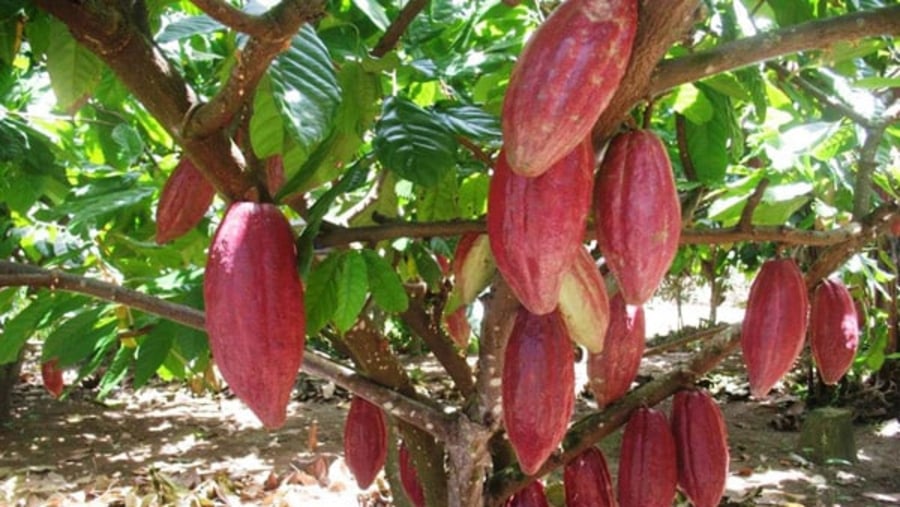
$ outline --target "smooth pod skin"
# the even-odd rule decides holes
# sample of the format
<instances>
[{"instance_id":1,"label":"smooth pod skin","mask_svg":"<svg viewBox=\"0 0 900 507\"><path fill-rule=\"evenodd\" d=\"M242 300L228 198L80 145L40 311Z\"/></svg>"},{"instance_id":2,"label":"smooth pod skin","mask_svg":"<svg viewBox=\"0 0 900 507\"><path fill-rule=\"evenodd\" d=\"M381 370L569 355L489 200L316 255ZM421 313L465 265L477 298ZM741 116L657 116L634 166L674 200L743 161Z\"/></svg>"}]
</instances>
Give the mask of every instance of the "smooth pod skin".
<instances>
[{"instance_id":1,"label":"smooth pod skin","mask_svg":"<svg viewBox=\"0 0 900 507\"><path fill-rule=\"evenodd\" d=\"M645 347L645 319L642 307L627 305L619 292L610 300L610 322L603 351L598 354L588 354L587 370L590 388L600 409L616 401L627 393L638 372Z\"/></svg>"},{"instance_id":2,"label":"smooth pod skin","mask_svg":"<svg viewBox=\"0 0 900 507\"><path fill-rule=\"evenodd\" d=\"M600 450L595 447L591 447L565 465L563 476L564 480L566 507L618 507L611 478L605 458Z\"/></svg>"},{"instance_id":3,"label":"smooth pod skin","mask_svg":"<svg viewBox=\"0 0 900 507\"><path fill-rule=\"evenodd\" d=\"M520 302L533 313L541 315L553 311L557 306L563 276L569 269L582 243L590 205L594 160L590 139L585 138L581 144L539 178L527 178L513 174L502 151L495 167L489 190L487 225L491 248L497 267Z\"/></svg>"},{"instance_id":4,"label":"smooth pod skin","mask_svg":"<svg viewBox=\"0 0 900 507\"><path fill-rule=\"evenodd\" d=\"M41 369L42 381L45 388L54 398L59 398L63 391L64 387L63 370L59 367L57 358L53 358L46 361L41 364Z\"/></svg>"},{"instance_id":5,"label":"smooth pod skin","mask_svg":"<svg viewBox=\"0 0 900 507\"><path fill-rule=\"evenodd\" d=\"M602 351L610 319L609 301L605 283L593 258L583 246L563 278L558 305L559 311L564 320L571 340L587 348L590 353L598 353Z\"/></svg>"},{"instance_id":6,"label":"smooth pod skin","mask_svg":"<svg viewBox=\"0 0 900 507\"><path fill-rule=\"evenodd\" d=\"M621 507L670 507L675 497L677 480L675 443L669 424L664 413L654 409L642 407L633 412L624 430L621 447L618 477L618 499Z\"/></svg>"},{"instance_id":7,"label":"smooth pod skin","mask_svg":"<svg viewBox=\"0 0 900 507\"><path fill-rule=\"evenodd\" d=\"M681 209L670 162L665 147L656 135L646 129L620 134L611 141L598 173L594 201L597 240L611 272L615 276L626 303L640 306L650 299L666 274L677 252L681 229Z\"/></svg>"},{"instance_id":8,"label":"smooth pod skin","mask_svg":"<svg viewBox=\"0 0 900 507\"><path fill-rule=\"evenodd\" d=\"M381 408L357 396L353 396L344 429L344 447L346 462L348 467L354 476L360 489L366 489L371 485L378 473L384 465L387 455L387 428L384 414Z\"/></svg>"},{"instance_id":9,"label":"smooth pod skin","mask_svg":"<svg viewBox=\"0 0 900 507\"><path fill-rule=\"evenodd\" d=\"M449 335L458 348L465 350L468 344L472 331L466 313L466 307L462 306L450 314L444 315L443 319Z\"/></svg>"},{"instance_id":10,"label":"smooth pod skin","mask_svg":"<svg viewBox=\"0 0 900 507\"><path fill-rule=\"evenodd\" d=\"M855 357L859 340L859 320L853 299L846 287L839 280L829 279L823 281L814 292L811 305L810 332L811 349L821 377L825 384L834 385L844 376L851 366Z\"/></svg>"},{"instance_id":11,"label":"smooth pod skin","mask_svg":"<svg viewBox=\"0 0 900 507\"><path fill-rule=\"evenodd\" d=\"M277 207L268 203L236 202L230 205L214 237L209 251L204 280L204 296L206 308L206 325L213 357L224 378L235 394L251 409L267 428L274 429L283 425L294 382L302 361L305 339L305 316L303 288L297 272L293 233L288 222Z\"/></svg>"},{"instance_id":12,"label":"smooth pod skin","mask_svg":"<svg viewBox=\"0 0 900 507\"><path fill-rule=\"evenodd\" d=\"M533 177L541 175L589 135L592 127L618 88L629 60L637 24L637 2L633 0L567 0L555 9L529 40L512 71L502 110L501 123L504 144L513 171L520 176Z\"/></svg>"},{"instance_id":13,"label":"smooth pod skin","mask_svg":"<svg viewBox=\"0 0 900 507\"><path fill-rule=\"evenodd\" d=\"M410 502L416 507L425 507L425 498L422 486L408 450L403 442L399 448L399 465L401 484Z\"/></svg>"},{"instance_id":14,"label":"smooth pod skin","mask_svg":"<svg viewBox=\"0 0 900 507\"><path fill-rule=\"evenodd\" d=\"M744 361L748 371L751 395L756 398L764 398L775 384L789 371L802 349L806 333L808 320L808 295L803 275L793 259L774 259L764 262L751 286L742 327L741 343Z\"/></svg>"},{"instance_id":15,"label":"smooth pod skin","mask_svg":"<svg viewBox=\"0 0 900 507\"><path fill-rule=\"evenodd\" d=\"M203 217L211 205L215 196L215 190L213 186L188 158L184 157L180 161L164 185L157 207L156 221L157 227L155 240L159 245L180 237L195 227Z\"/></svg>"},{"instance_id":16,"label":"smooth pod skin","mask_svg":"<svg viewBox=\"0 0 900 507\"><path fill-rule=\"evenodd\" d=\"M505 507L550 507L545 494L543 486L539 481L535 480L523 489L518 492L507 500Z\"/></svg>"},{"instance_id":17,"label":"smooth pod skin","mask_svg":"<svg viewBox=\"0 0 900 507\"><path fill-rule=\"evenodd\" d=\"M488 286L496 268L491 251L490 242L487 234L481 233L469 233L461 236L456 248L451 266L454 278L454 285L453 292L457 295L460 306L471 304L482 291Z\"/></svg>"},{"instance_id":18,"label":"smooth pod skin","mask_svg":"<svg viewBox=\"0 0 900 507\"><path fill-rule=\"evenodd\" d=\"M502 375L502 398L503 418L508 437L517 455L520 467L525 474L533 475L558 446L563 438L574 407L574 353L564 324L557 311L540 317L520 307L507 345Z\"/></svg>"},{"instance_id":19,"label":"smooth pod skin","mask_svg":"<svg viewBox=\"0 0 900 507\"><path fill-rule=\"evenodd\" d=\"M724 494L729 466L729 453L727 441L727 431L722 413L714 400L704 391L680 391L674 395L672 413L672 429L675 440L678 472L678 485L696 507L716 507Z\"/></svg>"}]
</instances>

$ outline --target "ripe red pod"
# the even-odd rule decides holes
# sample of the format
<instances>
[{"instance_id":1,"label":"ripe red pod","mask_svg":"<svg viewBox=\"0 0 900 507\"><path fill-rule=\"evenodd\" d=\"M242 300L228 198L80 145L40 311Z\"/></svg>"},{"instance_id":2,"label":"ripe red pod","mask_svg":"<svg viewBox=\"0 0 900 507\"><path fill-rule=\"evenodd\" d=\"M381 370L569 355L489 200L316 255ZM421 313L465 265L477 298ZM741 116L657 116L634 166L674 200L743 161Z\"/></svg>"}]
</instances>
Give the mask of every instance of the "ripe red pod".
<instances>
[{"instance_id":1,"label":"ripe red pod","mask_svg":"<svg viewBox=\"0 0 900 507\"><path fill-rule=\"evenodd\" d=\"M565 465L564 471L564 480L566 507L618 507L613 489L610 475L606 461L601 451L595 447L591 447Z\"/></svg>"},{"instance_id":2,"label":"ripe red pod","mask_svg":"<svg viewBox=\"0 0 900 507\"><path fill-rule=\"evenodd\" d=\"M665 414L656 410L642 407L636 410L631 416L624 430L621 447L618 477L618 498L621 507L670 507L675 497L677 479L675 443Z\"/></svg>"},{"instance_id":3,"label":"ripe red pod","mask_svg":"<svg viewBox=\"0 0 900 507\"><path fill-rule=\"evenodd\" d=\"M564 274L558 304L559 311L565 322L570 337L574 342L586 347L590 353L598 353L603 349L610 318L609 301L605 283L593 259L586 249L582 246L569 270Z\"/></svg>"},{"instance_id":4,"label":"ripe red pod","mask_svg":"<svg viewBox=\"0 0 900 507\"><path fill-rule=\"evenodd\" d=\"M353 396L345 424L344 433L344 447L346 462L348 467L354 476L360 489L367 489L372 483L386 461L387 451L387 429L384 413L379 407L357 396Z\"/></svg>"},{"instance_id":5,"label":"ripe red pod","mask_svg":"<svg viewBox=\"0 0 900 507\"><path fill-rule=\"evenodd\" d=\"M585 140L541 177L528 178L512 174L503 152L499 157L489 188L487 225L491 248L497 267L520 302L534 314L546 314L556 309L563 276L570 267L583 240L587 216L590 209L590 195L593 175L594 157L589 138Z\"/></svg>"},{"instance_id":6,"label":"ripe red pod","mask_svg":"<svg viewBox=\"0 0 900 507\"><path fill-rule=\"evenodd\" d=\"M45 388L54 398L59 398L64 390L63 370L58 365L58 360L54 358L46 361L41 364L41 369L42 381Z\"/></svg>"},{"instance_id":7,"label":"ripe red pod","mask_svg":"<svg viewBox=\"0 0 900 507\"><path fill-rule=\"evenodd\" d=\"M274 429L283 425L294 382L302 361L305 339L305 316L303 288L297 272L293 233L288 222L277 207L267 203L237 202L230 205L214 237L209 251L204 281L204 296L206 308L206 325L213 357L223 376L235 394L251 409L267 428Z\"/></svg>"},{"instance_id":8,"label":"ripe red pod","mask_svg":"<svg viewBox=\"0 0 900 507\"><path fill-rule=\"evenodd\" d=\"M490 242L487 234L481 233L469 233L461 236L455 251L451 266L454 279L454 286L448 301L446 311L451 312L456 311L457 307L471 304L482 291L488 286L496 268L491 251Z\"/></svg>"},{"instance_id":9,"label":"ripe red pod","mask_svg":"<svg viewBox=\"0 0 900 507\"><path fill-rule=\"evenodd\" d=\"M674 395L672 413L672 428L675 440L678 472L678 485L696 507L715 507L719 504L725 490L729 464L729 454L727 440L727 431L721 411L715 401L704 391L680 391Z\"/></svg>"},{"instance_id":10,"label":"ripe red pod","mask_svg":"<svg viewBox=\"0 0 900 507\"><path fill-rule=\"evenodd\" d=\"M764 398L771 389L790 369L802 349L808 322L808 299L806 286L802 273L793 259L773 259L764 263L751 286L742 327L741 343L744 361L748 371L751 394L757 398Z\"/></svg>"},{"instance_id":11,"label":"ripe red pod","mask_svg":"<svg viewBox=\"0 0 900 507\"><path fill-rule=\"evenodd\" d=\"M452 313L445 315L443 319L449 335L453 341L459 348L464 349L467 347L472 331L466 313L466 307L462 306Z\"/></svg>"},{"instance_id":12,"label":"ripe red pod","mask_svg":"<svg viewBox=\"0 0 900 507\"><path fill-rule=\"evenodd\" d=\"M198 224L213 201L215 194L215 189L204 176L187 157L183 157L180 161L164 185L157 207L157 220L156 243L162 244L182 236Z\"/></svg>"},{"instance_id":13,"label":"ripe red pod","mask_svg":"<svg viewBox=\"0 0 900 507\"><path fill-rule=\"evenodd\" d=\"M645 321L642 307L627 305L619 292L610 300L610 322L603 351L598 354L588 354L587 373L590 380L589 386L593 393L599 408L601 409L622 397L629 389L638 372L645 347Z\"/></svg>"},{"instance_id":14,"label":"ripe red pod","mask_svg":"<svg viewBox=\"0 0 900 507\"><path fill-rule=\"evenodd\" d=\"M822 282L814 291L811 307L810 332L810 342L813 355L823 382L829 385L835 385L850 368L855 357L859 339L859 321L855 305L851 295L845 286L839 280L829 279Z\"/></svg>"},{"instance_id":15,"label":"ripe red pod","mask_svg":"<svg viewBox=\"0 0 900 507\"><path fill-rule=\"evenodd\" d=\"M501 121L504 144L514 173L532 178L541 175L585 138L617 89L628 64L637 24L637 2L633 0L567 0L557 7L529 40L512 71L502 110Z\"/></svg>"},{"instance_id":16,"label":"ripe red pod","mask_svg":"<svg viewBox=\"0 0 900 507\"><path fill-rule=\"evenodd\" d=\"M502 398L503 418L508 437L517 455L520 467L525 474L533 475L558 446L563 438L574 407L574 353L564 324L558 312L537 316L520 307L507 345L502 374Z\"/></svg>"},{"instance_id":17,"label":"ripe red pod","mask_svg":"<svg viewBox=\"0 0 900 507\"><path fill-rule=\"evenodd\" d=\"M598 173L594 200L597 238L600 248L626 302L633 305L641 305L650 299L667 272L677 252L681 228L681 209L671 166L665 147L657 136L650 131L640 130L620 134L611 141Z\"/></svg>"},{"instance_id":18,"label":"ripe red pod","mask_svg":"<svg viewBox=\"0 0 900 507\"><path fill-rule=\"evenodd\" d=\"M425 507L425 498L422 486L408 450L402 441L399 450L399 467L401 484L410 502L416 507Z\"/></svg>"},{"instance_id":19,"label":"ripe red pod","mask_svg":"<svg viewBox=\"0 0 900 507\"><path fill-rule=\"evenodd\" d=\"M523 489L518 492L507 500L505 507L550 507L545 494L543 486L539 481L535 480Z\"/></svg>"}]
</instances>

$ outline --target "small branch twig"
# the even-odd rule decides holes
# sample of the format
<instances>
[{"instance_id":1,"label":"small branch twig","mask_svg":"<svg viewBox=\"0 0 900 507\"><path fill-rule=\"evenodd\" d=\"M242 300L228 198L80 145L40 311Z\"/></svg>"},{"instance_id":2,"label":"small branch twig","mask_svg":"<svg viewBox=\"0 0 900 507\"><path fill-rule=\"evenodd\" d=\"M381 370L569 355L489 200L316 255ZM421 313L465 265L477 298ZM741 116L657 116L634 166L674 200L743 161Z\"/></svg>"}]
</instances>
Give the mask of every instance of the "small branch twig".
<instances>
[{"instance_id":1,"label":"small branch twig","mask_svg":"<svg viewBox=\"0 0 900 507\"><path fill-rule=\"evenodd\" d=\"M760 203L769 184L769 180L767 178L763 178L758 184L753 193L748 199L746 204L742 212L737 228L739 231L746 232L752 231L753 227L752 225L753 215L756 209Z\"/></svg>"},{"instance_id":2,"label":"small branch twig","mask_svg":"<svg viewBox=\"0 0 900 507\"><path fill-rule=\"evenodd\" d=\"M266 18L249 14L235 7L223 0L191 0L195 5L202 10L213 19L232 29L249 35L255 37L263 37L269 33L272 28Z\"/></svg>"},{"instance_id":3,"label":"small branch twig","mask_svg":"<svg viewBox=\"0 0 900 507\"><path fill-rule=\"evenodd\" d=\"M854 220L859 220L867 214L871 205L873 190L872 178L878 166L876 158L878 149L887 127L888 123L879 123L865 129L866 139L859 152L859 159L857 165L856 179L854 183L854 199L853 216Z\"/></svg>"},{"instance_id":4,"label":"small branch twig","mask_svg":"<svg viewBox=\"0 0 900 507\"><path fill-rule=\"evenodd\" d=\"M372 56L379 58L383 56L396 47L402 35L415 18L428 4L430 0L412 0L406 4L378 42L371 52Z\"/></svg>"},{"instance_id":5,"label":"small branch twig","mask_svg":"<svg viewBox=\"0 0 900 507\"><path fill-rule=\"evenodd\" d=\"M828 95L813 84L799 75L791 73L781 65L770 62L765 66L773 70L783 82L792 84L810 95L825 107L829 108L850 119L861 126L867 129L872 128L874 122L870 119L860 114L854 109L836 98Z\"/></svg>"},{"instance_id":6,"label":"small branch twig","mask_svg":"<svg viewBox=\"0 0 900 507\"><path fill-rule=\"evenodd\" d=\"M680 114L675 114L676 126L676 137L680 160L686 176L689 181L699 181L695 167L689 153L687 141L686 122L684 115Z\"/></svg>"}]
</instances>

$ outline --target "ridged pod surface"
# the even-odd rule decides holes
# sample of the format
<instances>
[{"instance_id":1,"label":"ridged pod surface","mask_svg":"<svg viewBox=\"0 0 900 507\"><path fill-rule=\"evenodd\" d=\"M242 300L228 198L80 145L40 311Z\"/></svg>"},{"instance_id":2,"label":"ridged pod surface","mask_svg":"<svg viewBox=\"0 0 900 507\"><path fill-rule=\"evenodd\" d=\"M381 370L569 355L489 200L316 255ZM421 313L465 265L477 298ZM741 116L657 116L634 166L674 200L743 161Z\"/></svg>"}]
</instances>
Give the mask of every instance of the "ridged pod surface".
<instances>
[{"instance_id":1,"label":"ridged pod surface","mask_svg":"<svg viewBox=\"0 0 900 507\"><path fill-rule=\"evenodd\" d=\"M188 158L184 157L180 161L164 185L157 207L156 220L157 224L155 240L158 244L162 244L182 236L198 224L213 201L215 194L215 190L213 186Z\"/></svg>"},{"instance_id":2,"label":"ridged pod surface","mask_svg":"<svg viewBox=\"0 0 900 507\"><path fill-rule=\"evenodd\" d=\"M646 129L620 134L611 141L598 172L594 202L597 238L600 248L626 302L633 305L641 305L650 299L667 272L677 252L681 229L681 209L670 162L665 147L656 135Z\"/></svg>"},{"instance_id":3,"label":"ridged pod surface","mask_svg":"<svg viewBox=\"0 0 900 507\"><path fill-rule=\"evenodd\" d=\"M823 382L829 385L835 385L850 368L855 357L859 340L859 322L855 304L847 288L839 280L829 279L823 281L814 292L811 305L810 330L810 342L813 355Z\"/></svg>"},{"instance_id":4,"label":"ridged pod surface","mask_svg":"<svg viewBox=\"0 0 900 507\"><path fill-rule=\"evenodd\" d=\"M565 465L563 476L565 492L566 507L617 507L617 503L606 461L601 451L595 447L591 447Z\"/></svg>"},{"instance_id":5,"label":"ridged pod surface","mask_svg":"<svg viewBox=\"0 0 900 507\"><path fill-rule=\"evenodd\" d=\"M565 322L570 338L575 342L587 348L588 352L595 353L602 351L610 319L609 300L605 283L594 260L585 248L581 247L569 270L564 274L557 307Z\"/></svg>"},{"instance_id":6,"label":"ridged pod surface","mask_svg":"<svg viewBox=\"0 0 900 507\"><path fill-rule=\"evenodd\" d=\"M540 481L535 480L523 489L515 494L507 500L505 507L550 507L545 494L543 486Z\"/></svg>"},{"instance_id":7,"label":"ridged pod surface","mask_svg":"<svg viewBox=\"0 0 900 507\"><path fill-rule=\"evenodd\" d=\"M512 71L502 110L501 121L504 145L514 172L523 176L535 177L542 174L586 137L617 89L628 64L637 24L637 0L567 0L555 9L529 40Z\"/></svg>"},{"instance_id":8,"label":"ridged pod surface","mask_svg":"<svg viewBox=\"0 0 900 507\"><path fill-rule=\"evenodd\" d=\"M458 306L471 304L482 291L488 286L496 268L491 251L490 242L487 234L481 233L469 233L462 236L457 244L451 266L454 279L454 285L450 298L452 303L448 301L448 311L455 311Z\"/></svg>"},{"instance_id":9,"label":"ridged pod surface","mask_svg":"<svg viewBox=\"0 0 900 507\"><path fill-rule=\"evenodd\" d=\"M41 369L42 381L45 388L54 398L58 398L62 393L64 388L63 371L58 365L58 360L54 358L46 361L41 364Z\"/></svg>"},{"instance_id":10,"label":"ridged pod surface","mask_svg":"<svg viewBox=\"0 0 900 507\"><path fill-rule=\"evenodd\" d=\"M416 507L425 507L425 498L422 486L408 450L405 444L401 443L399 449L398 456L401 484L410 502Z\"/></svg>"},{"instance_id":11,"label":"ridged pod surface","mask_svg":"<svg viewBox=\"0 0 900 507\"><path fill-rule=\"evenodd\" d=\"M357 396L353 396L344 429L344 447L346 463L355 478L360 489L367 489L372 483L386 461L388 444L387 439L387 427L384 414L381 408Z\"/></svg>"},{"instance_id":12,"label":"ridged pod surface","mask_svg":"<svg viewBox=\"0 0 900 507\"><path fill-rule=\"evenodd\" d=\"M787 373L802 350L808 322L808 299L806 286L802 273L793 259L773 259L763 263L751 286L742 327L741 343L744 361L748 371L751 394L757 398L764 398L774 385Z\"/></svg>"},{"instance_id":13,"label":"ridged pod surface","mask_svg":"<svg viewBox=\"0 0 900 507\"><path fill-rule=\"evenodd\" d=\"M574 353L564 324L558 312L537 316L520 307L507 344L502 375L502 398L503 418L508 437L516 453L522 471L529 475L534 474L557 447L563 438L574 407Z\"/></svg>"},{"instance_id":14,"label":"ridged pod surface","mask_svg":"<svg viewBox=\"0 0 900 507\"><path fill-rule=\"evenodd\" d=\"M235 394L251 409L267 428L273 429L283 425L294 382L302 361L305 339L305 316L303 288L297 272L293 233L288 222L277 207L266 203L236 202L230 205L214 237L209 251L204 280L204 296L206 308L206 325L213 357L224 378Z\"/></svg>"},{"instance_id":15,"label":"ridged pod surface","mask_svg":"<svg viewBox=\"0 0 900 507\"><path fill-rule=\"evenodd\" d=\"M664 413L654 409L642 407L636 410L631 416L624 430L621 446L618 476L618 499L621 507L670 507L675 497L677 480L676 455L674 439L668 422Z\"/></svg>"},{"instance_id":16,"label":"ridged pod surface","mask_svg":"<svg viewBox=\"0 0 900 507\"><path fill-rule=\"evenodd\" d=\"M587 371L589 379L589 386L600 409L614 402L626 394L638 372L645 347L645 319L642 307L627 305L619 292L610 300L610 320L603 351L598 354L588 354Z\"/></svg>"},{"instance_id":17,"label":"ridged pod surface","mask_svg":"<svg viewBox=\"0 0 900 507\"><path fill-rule=\"evenodd\" d=\"M534 314L547 314L556 308L563 276L571 265L582 243L590 205L594 158L589 138L584 141L546 173L536 178L527 178L513 174L502 151L495 167L489 190L487 226L491 248L497 267L521 303Z\"/></svg>"},{"instance_id":18,"label":"ridged pod surface","mask_svg":"<svg viewBox=\"0 0 900 507\"><path fill-rule=\"evenodd\" d=\"M722 413L714 400L704 391L680 391L674 395L672 413L672 427L676 448L679 487L696 507L714 507L718 505L724 493L729 467L729 453L727 441L727 431Z\"/></svg>"}]
</instances>

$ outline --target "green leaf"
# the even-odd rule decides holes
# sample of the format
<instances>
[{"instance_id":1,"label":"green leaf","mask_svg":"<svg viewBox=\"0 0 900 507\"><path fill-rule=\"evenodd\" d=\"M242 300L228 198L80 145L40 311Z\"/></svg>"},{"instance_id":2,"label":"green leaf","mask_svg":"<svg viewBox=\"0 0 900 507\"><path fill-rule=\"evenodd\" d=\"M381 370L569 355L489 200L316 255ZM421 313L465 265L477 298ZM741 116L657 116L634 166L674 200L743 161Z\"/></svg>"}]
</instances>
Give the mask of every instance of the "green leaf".
<instances>
[{"instance_id":1,"label":"green leaf","mask_svg":"<svg viewBox=\"0 0 900 507\"><path fill-rule=\"evenodd\" d=\"M793 213L809 202L812 197L813 186L809 183L799 182L771 186L767 188L759 205L753 215L753 225L781 225L786 223Z\"/></svg>"},{"instance_id":2,"label":"green leaf","mask_svg":"<svg viewBox=\"0 0 900 507\"><path fill-rule=\"evenodd\" d=\"M369 287L374 300L384 311L392 313L399 313L405 311L408 307L408 296L397 273L389 263L374 251L366 249L361 252L366 263Z\"/></svg>"},{"instance_id":3,"label":"green leaf","mask_svg":"<svg viewBox=\"0 0 900 507\"><path fill-rule=\"evenodd\" d=\"M258 158L263 159L277 154L281 154L284 148L284 125L279 104L277 104L271 88L271 84L268 76L264 76L255 93L253 107L253 114L250 120L250 140L254 153Z\"/></svg>"},{"instance_id":4,"label":"green leaf","mask_svg":"<svg viewBox=\"0 0 900 507\"><path fill-rule=\"evenodd\" d=\"M155 324L152 330L140 344L136 351L136 355L133 384L136 389L146 384L164 362L172 347L178 325L168 320L162 320Z\"/></svg>"},{"instance_id":5,"label":"green leaf","mask_svg":"<svg viewBox=\"0 0 900 507\"><path fill-rule=\"evenodd\" d=\"M91 95L99 82L104 68L100 60L86 48L75 41L67 27L60 22L54 21L47 50L47 67L52 87L57 98L57 106L65 111L70 111L80 105L87 97Z\"/></svg>"},{"instance_id":6,"label":"green leaf","mask_svg":"<svg viewBox=\"0 0 900 507\"><path fill-rule=\"evenodd\" d=\"M751 95L742 82L738 81L734 75L727 73L720 73L703 80L702 83L720 93L733 99L748 102L752 100Z\"/></svg>"},{"instance_id":7,"label":"green leaf","mask_svg":"<svg viewBox=\"0 0 900 507\"><path fill-rule=\"evenodd\" d=\"M674 109L696 125L701 125L709 121L713 118L714 112L713 105L702 91L692 84L688 83L679 87L675 97Z\"/></svg>"},{"instance_id":8,"label":"green leaf","mask_svg":"<svg viewBox=\"0 0 900 507\"><path fill-rule=\"evenodd\" d=\"M0 365L17 361L21 346L33 335L40 323L50 311L54 302L52 298L40 298L33 301L13 317L5 322L0 337Z\"/></svg>"},{"instance_id":9,"label":"green leaf","mask_svg":"<svg viewBox=\"0 0 900 507\"><path fill-rule=\"evenodd\" d=\"M767 0L775 15L776 20L780 27L785 27L801 23L812 20L814 17L813 6L806 0Z\"/></svg>"},{"instance_id":10,"label":"green leaf","mask_svg":"<svg viewBox=\"0 0 900 507\"><path fill-rule=\"evenodd\" d=\"M414 260L416 268L420 276L430 288L436 288L440 286L443 277L441 269L434 256L418 242L417 242L410 245L410 250Z\"/></svg>"},{"instance_id":11,"label":"green leaf","mask_svg":"<svg viewBox=\"0 0 900 507\"><path fill-rule=\"evenodd\" d=\"M435 114L440 118L450 131L458 135L473 139L487 144L499 146L502 139L499 119L495 116L478 107L469 105L456 105L448 107L443 107L435 110Z\"/></svg>"},{"instance_id":12,"label":"green leaf","mask_svg":"<svg viewBox=\"0 0 900 507\"><path fill-rule=\"evenodd\" d=\"M60 366L69 366L90 356L104 337L109 337L116 327L116 322L112 321L104 324L100 322L102 309L93 309L81 313L64 321L48 336L44 344L43 356L48 359L54 357L58 358Z\"/></svg>"},{"instance_id":13,"label":"green leaf","mask_svg":"<svg viewBox=\"0 0 900 507\"><path fill-rule=\"evenodd\" d=\"M361 10L378 29L385 32L390 24L390 21L383 7L375 0L352 0L354 5Z\"/></svg>"},{"instance_id":14,"label":"green leaf","mask_svg":"<svg viewBox=\"0 0 900 507\"><path fill-rule=\"evenodd\" d=\"M893 77L871 76L869 77L861 78L853 82L854 86L865 89L896 88L900 88L900 77Z\"/></svg>"},{"instance_id":15,"label":"green leaf","mask_svg":"<svg viewBox=\"0 0 900 507\"><path fill-rule=\"evenodd\" d=\"M359 251L351 250L342 255L337 288L337 299L338 303L333 316L333 321L336 327L343 333L350 329L355 323L359 314L366 302L368 290L368 284L366 263Z\"/></svg>"},{"instance_id":16,"label":"green leaf","mask_svg":"<svg viewBox=\"0 0 900 507\"><path fill-rule=\"evenodd\" d=\"M140 157L144 150L144 144L140 135L136 129L130 125L123 123L119 123L112 131L112 138L119 147L119 159L125 166L130 166Z\"/></svg>"},{"instance_id":17,"label":"green leaf","mask_svg":"<svg viewBox=\"0 0 900 507\"><path fill-rule=\"evenodd\" d=\"M721 115L717 112L709 122L699 125L690 121L686 122L686 134L688 151L699 181L707 185L716 185L724 179L728 161L727 143L729 130Z\"/></svg>"},{"instance_id":18,"label":"green leaf","mask_svg":"<svg viewBox=\"0 0 900 507\"><path fill-rule=\"evenodd\" d=\"M385 101L381 118L376 127L376 136L374 143L376 154L384 167L395 172L401 177L424 186L433 186L438 184L446 172L455 165L455 152L457 144L453 135L444 125L442 121L430 112L421 108L411 101L398 97L391 97Z\"/></svg>"},{"instance_id":19,"label":"green leaf","mask_svg":"<svg viewBox=\"0 0 900 507\"><path fill-rule=\"evenodd\" d=\"M336 253L331 255L319 264L313 267L307 279L305 296L306 322L306 331L308 335L313 335L319 332L334 315L338 305L338 286L337 282L341 265L341 255Z\"/></svg>"},{"instance_id":20,"label":"green leaf","mask_svg":"<svg viewBox=\"0 0 900 507\"><path fill-rule=\"evenodd\" d=\"M735 71L736 78L738 77L750 94L752 102L754 106L754 111L757 122L761 123L765 122L768 104L766 89L766 84L760 72L757 68L751 68L749 67Z\"/></svg>"},{"instance_id":21,"label":"green leaf","mask_svg":"<svg viewBox=\"0 0 900 507\"><path fill-rule=\"evenodd\" d=\"M851 123L840 123L836 129L832 129L831 133L828 137L812 146L810 154L817 159L824 162L828 162L840 154L857 148L859 145L856 135L856 130Z\"/></svg>"},{"instance_id":22,"label":"green leaf","mask_svg":"<svg viewBox=\"0 0 900 507\"><path fill-rule=\"evenodd\" d=\"M487 199L489 188L490 178L488 174L484 173L474 173L463 180L460 186L459 193L459 208L462 217L469 218L477 218L483 216L487 211Z\"/></svg>"},{"instance_id":23,"label":"green leaf","mask_svg":"<svg viewBox=\"0 0 900 507\"><path fill-rule=\"evenodd\" d=\"M178 19L166 25L162 32L156 38L157 42L162 44L187 38L196 35L205 35L225 28L225 26L206 15L202 15Z\"/></svg>"},{"instance_id":24,"label":"green leaf","mask_svg":"<svg viewBox=\"0 0 900 507\"><path fill-rule=\"evenodd\" d=\"M421 221L444 221L459 218L459 208L457 203L458 195L458 184L456 174L452 171L447 171L439 184L435 186L421 188L418 194L417 218Z\"/></svg>"},{"instance_id":25,"label":"green leaf","mask_svg":"<svg viewBox=\"0 0 900 507\"><path fill-rule=\"evenodd\" d=\"M128 371L130 365L134 357L135 349L133 348L120 346L110 366L102 377L99 387L97 398L101 400L108 396L112 389L119 385L125 377Z\"/></svg>"}]
</instances>

